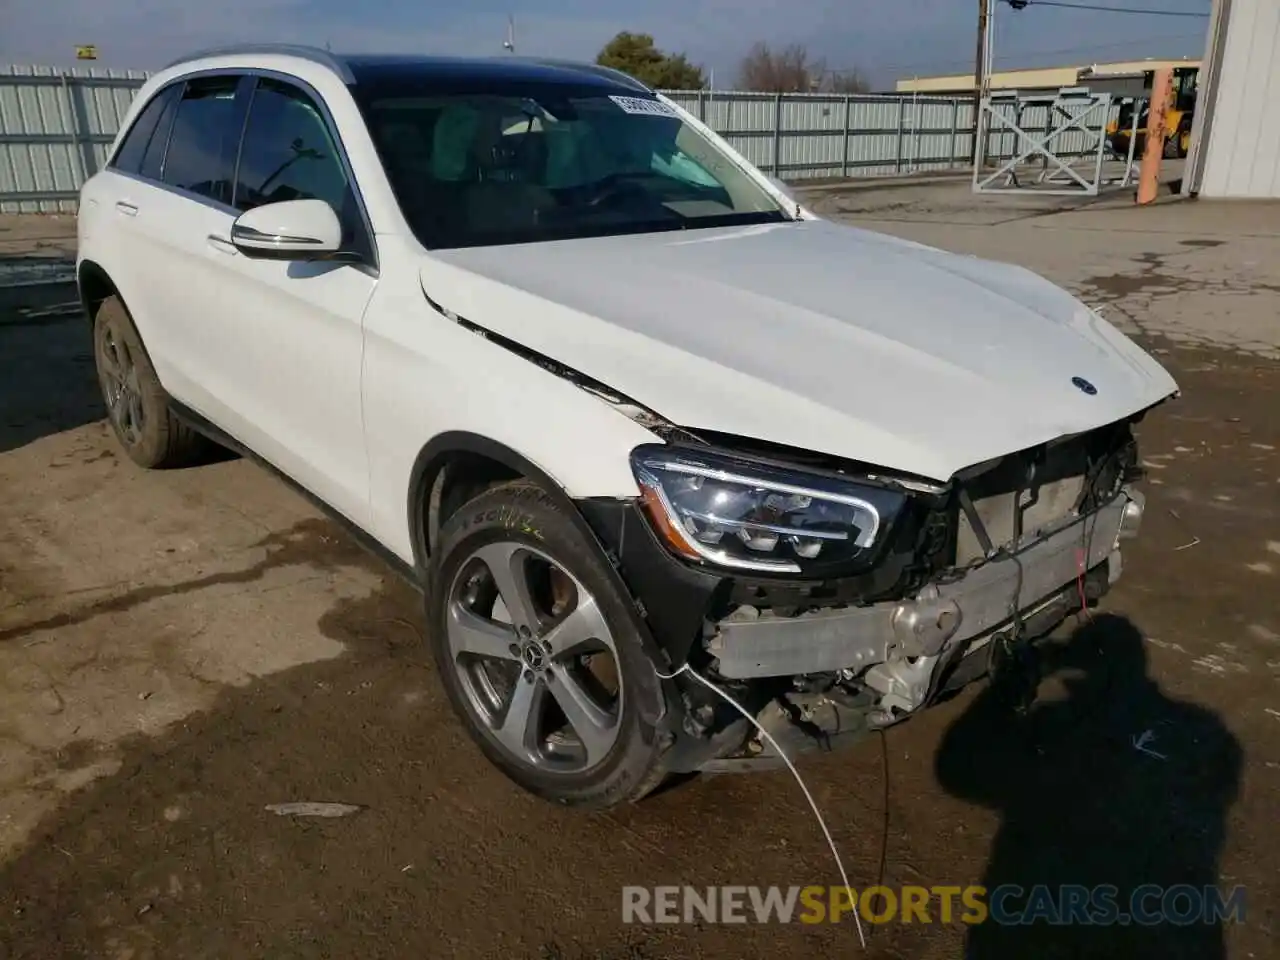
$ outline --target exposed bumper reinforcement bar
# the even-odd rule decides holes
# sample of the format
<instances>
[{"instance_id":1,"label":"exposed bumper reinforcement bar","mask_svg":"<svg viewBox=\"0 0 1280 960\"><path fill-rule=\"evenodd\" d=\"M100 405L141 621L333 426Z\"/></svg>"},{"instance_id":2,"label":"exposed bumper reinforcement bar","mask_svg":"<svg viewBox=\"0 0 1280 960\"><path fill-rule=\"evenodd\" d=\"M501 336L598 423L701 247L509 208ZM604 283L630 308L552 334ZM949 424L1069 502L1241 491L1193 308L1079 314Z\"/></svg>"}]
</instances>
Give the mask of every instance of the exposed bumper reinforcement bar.
<instances>
[{"instance_id":1,"label":"exposed bumper reinforcement bar","mask_svg":"<svg viewBox=\"0 0 1280 960\"><path fill-rule=\"evenodd\" d=\"M932 584L912 600L874 604L866 607L816 611L789 618L766 615L739 619L736 613L720 623L709 645L721 675L735 679L797 675L851 669L855 671L901 657L935 657L943 650L989 632L1018 613L1033 609L1082 573L1109 559L1123 533L1129 535L1142 519L1142 498L1126 490L1104 508L1020 549L1017 553L990 561L946 583Z\"/></svg>"}]
</instances>

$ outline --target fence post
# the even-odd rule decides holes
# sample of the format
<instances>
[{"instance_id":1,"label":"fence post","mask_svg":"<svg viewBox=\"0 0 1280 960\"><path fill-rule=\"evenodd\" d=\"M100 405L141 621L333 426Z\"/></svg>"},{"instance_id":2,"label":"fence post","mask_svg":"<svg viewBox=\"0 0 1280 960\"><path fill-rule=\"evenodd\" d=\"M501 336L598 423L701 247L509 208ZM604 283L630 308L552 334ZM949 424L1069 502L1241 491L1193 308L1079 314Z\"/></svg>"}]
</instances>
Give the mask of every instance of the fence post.
<instances>
[{"instance_id":1,"label":"fence post","mask_svg":"<svg viewBox=\"0 0 1280 960\"><path fill-rule=\"evenodd\" d=\"M705 123L706 119L705 112L704 90L700 88L697 92L697 116L699 120Z\"/></svg>"},{"instance_id":2,"label":"fence post","mask_svg":"<svg viewBox=\"0 0 1280 960\"><path fill-rule=\"evenodd\" d=\"M64 68L59 75L63 103L66 109L65 122L71 138L72 170L74 185L77 190L86 182L90 175L82 150L80 125L67 72Z\"/></svg>"},{"instance_id":3,"label":"fence post","mask_svg":"<svg viewBox=\"0 0 1280 960\"><path fill-rule=\"evenodd\" d=\"M982 151L979 160L980 165L985 166L988 161L992 160L992 140L993 132L991 120L994 116L994 109L989 96L982 99L979 108L980 112L979 116L983 118ZM1020 125L1020 116L1015 112L1014 121ZM1000 132L1000 143L1003 144L1005 129ZM1007 130L1007 115L1001 115L1005 121ZM977 136L977 128L975 128L975 143ZM994 159L1003 159L1002 154Z\"/></svg>"},{"instance_id":4,"label":"fence post","mask_svg":"<svg viewBox=\"0 0 1280 960\"><path fill-rule=\"evenodd\" d=\"M773 154L772 171L775 178L781 179L781 160L780 156L781 136L782 108L783 101L782 94L778 92L775 96L774 126L773 133Z\"/></svg>"},{"instance_id":5,"label":"fence post","mask_svg":"<svg viewBox=\"0 0 1280 960\"><path fill-rule=\"evenodd\" d=\"M959 126L960 98L953 98L953 106L948 166L954 166L956 158L957 148L957 139Z\"/></svg>"},{"instance_id":6,"label":"fence post","mask_svg":"<svg viewBox=\"0 0 1280 960\"><path fill-rule=\"evenodd\" d=\"M845 95L842 143L841 172L842 179L847 179L849 175L849 156L851 116L852 95Z\"/></svg>"},{"instance_id":7,"label":"fence post","mask_svg":"<svg viewBox=\"0 0 1280 960\"><path fill-rule=\"evenodd\" d=\"M920 127L922 119L923 105L913 92L913 99L914 105L912 121L912 133L911 172L917 172L919 160L920 134Z\"/></svg>"},{"instance_id":8,"label":"fence post","mask_svg":"<svg viewBox=\"0 0 1280 960\"><path fill-rule=\"evenodd\" d=\"M1054 128L1054 115L1056 108L1056 104L1045 105L1046 117L1044 129L1045 146L1046 150L1045 154L1042 158L1042 179L1048 176L1048 165L1049 161L1048 156L1050 152L1055 152L1049 146L1049 142L1050 136Z\"/></svg>"},{"instance_id":9,"label":"fence post","mask_svg":"<svg viewBox=\"0 0 1280 960\"><path fill-rule=\"evenodd\" d=\"M903 165L904 126L905 114L905 97L900 97L898 103L897 132L895 159L895 171L901 174Z\"/></svg>"}]
</instances>

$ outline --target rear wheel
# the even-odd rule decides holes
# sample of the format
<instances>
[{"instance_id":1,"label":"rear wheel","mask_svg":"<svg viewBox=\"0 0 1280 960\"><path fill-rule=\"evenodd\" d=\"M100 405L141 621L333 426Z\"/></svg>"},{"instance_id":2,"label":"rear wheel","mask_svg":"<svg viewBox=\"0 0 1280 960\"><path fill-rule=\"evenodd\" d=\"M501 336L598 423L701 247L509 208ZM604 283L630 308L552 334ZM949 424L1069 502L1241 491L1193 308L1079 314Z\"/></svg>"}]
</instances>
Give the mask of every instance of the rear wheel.
<instances>
[{"instance_id":1,"label":"rear wheel","mask_svg":"<svg viewBox=\"0 0 1280 960\"><path fill-rule=\"evenodd\" d=\"M543 798L568 805L604 807L642 796L661 781L657 732L641 716L641 699L660 695L659 682L641 647L625 605L593 548L560 506L539 487L520 481L486 491L463 507L442 526L427 594L429 632L437 666L454 708L485 755L517 784Z\"/></svg>"},{"instance_id":2,"label":"rear wheel","mask_svg":"<svg viewBox=\"0 0 1280 960\"><path fill-rule=\"evenodd\" d=\"M177 419L170 408L168 396L161 386L128 312L118 297L112 296L103 301L96 314L93 329L95 364L108 419L120 444L135 463L146 468L170 467L193 462L210 448L200 435Z\"/></svg>"}]
</instances>

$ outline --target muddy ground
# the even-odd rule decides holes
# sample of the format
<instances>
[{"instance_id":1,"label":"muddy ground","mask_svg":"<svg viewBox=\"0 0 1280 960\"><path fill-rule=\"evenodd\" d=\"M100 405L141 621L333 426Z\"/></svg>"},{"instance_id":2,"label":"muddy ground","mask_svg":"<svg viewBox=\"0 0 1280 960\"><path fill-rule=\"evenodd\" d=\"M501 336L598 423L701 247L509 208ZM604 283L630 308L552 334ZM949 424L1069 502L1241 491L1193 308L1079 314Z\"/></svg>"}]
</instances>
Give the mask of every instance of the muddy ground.
<instances>
[{"instance_id":1,"label":"muddy ground","mask_svg":"<svg viewBox=\"0 0 1280 960\"><path fill-rule=\"evenodd\" d=\"M860 955L854 926L624 926L619 918L623 885L834 884L840 878L801 794L786 772L700 778L608 815L564 813L518 792L484 762L451 715L422 646L418 598L285 487L239 459L185 471L143 474L119 458L99 418L84 326L68 322L0 326L0 958L338 957L721 958ZM1079 265L1065 252L1046 270L1021 234L1005 228L1004 252L1115 306L1178 378L1185 396L1153 414L1140 431L1150 478L1144 535L1126 552L1126 578L1092 615L1066 624L1047 648L1042 698L1026 718L1007 712L981 687L841 753L804 759L800 769L829 821L854 885L1218 884L1248 888L1243 925L967 930L957 923L890 924L871 929L869 957L959 958L968 932L983 957L1275 957L1280 726L1280 366L1275 360L1278 296L1240 264L1273 264L1276 240L1173 222L1167 235L1103 226ZM849 215L942 246L988 253L1001 228L919 208ZM360 813L333 821L278 818L265 805L304 799L359 804ZM1214 294L1225 320L1195 324L1164 304ZM1184 328L1210 347L1169 339ZM1167 281L1200 271L1200 285Z\"/></svg>"}]
</instances>

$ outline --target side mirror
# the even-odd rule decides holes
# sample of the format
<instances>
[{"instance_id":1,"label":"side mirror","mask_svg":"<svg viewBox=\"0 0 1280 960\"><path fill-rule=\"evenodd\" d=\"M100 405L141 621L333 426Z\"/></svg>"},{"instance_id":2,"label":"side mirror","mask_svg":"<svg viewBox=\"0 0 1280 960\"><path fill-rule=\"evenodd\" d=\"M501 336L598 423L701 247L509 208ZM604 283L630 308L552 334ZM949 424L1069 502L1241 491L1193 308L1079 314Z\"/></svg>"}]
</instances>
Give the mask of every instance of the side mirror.
<instances>
[{"instance_id":1,"label":"side mirror","mask_svg":"<svg viewBox=\"0 0 1280 960\"><path fill-rule=\"evenodd\" d=\"M284 260L308 260L323 259L340 252L342 244L342 229L338 216L328 203L316 198L269 203L249 210L235 220L231 228L231 241L238 251L250 258Z\"/></svg>"}]
</instances>

